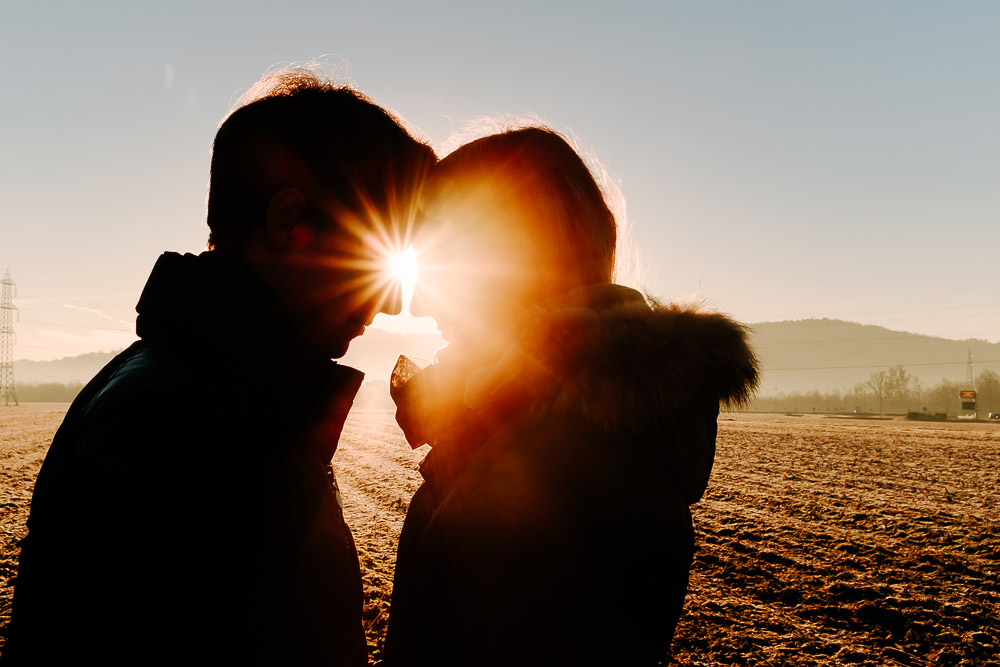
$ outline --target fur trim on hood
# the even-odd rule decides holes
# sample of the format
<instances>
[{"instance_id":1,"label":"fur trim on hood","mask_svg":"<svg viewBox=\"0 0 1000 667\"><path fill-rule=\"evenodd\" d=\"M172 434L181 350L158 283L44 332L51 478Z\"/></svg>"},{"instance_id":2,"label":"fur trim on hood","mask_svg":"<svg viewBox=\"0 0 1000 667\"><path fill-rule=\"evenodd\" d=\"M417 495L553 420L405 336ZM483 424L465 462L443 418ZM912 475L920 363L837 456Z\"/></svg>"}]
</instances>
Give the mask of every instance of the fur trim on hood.
<instances>
[{"instance_id":1,"label":"fur trim on hood","mask_svg":"<svg viewBox=\"0 0 1000 667\"><path fill-rule=\"evenodd\" d=\"M472 409L531 402L533 409L560 411L575 406L606 431L640 429L650 421L672 423L712 400L736 408L749 402L759 382L759 362L749 341L750 329L720 314L645 300L639 292L619 285L594 285L573 292L534 310L527 316L523 334L498 362L473 373L467 380L465 404Z\"/></svg>"}]
</instances>

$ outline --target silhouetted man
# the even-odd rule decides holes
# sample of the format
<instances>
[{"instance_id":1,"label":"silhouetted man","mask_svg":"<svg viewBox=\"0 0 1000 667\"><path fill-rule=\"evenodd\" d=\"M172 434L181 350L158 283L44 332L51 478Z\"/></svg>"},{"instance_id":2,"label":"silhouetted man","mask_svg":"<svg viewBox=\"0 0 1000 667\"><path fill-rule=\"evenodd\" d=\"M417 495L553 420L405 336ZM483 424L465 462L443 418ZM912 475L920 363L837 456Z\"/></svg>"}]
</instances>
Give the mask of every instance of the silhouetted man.
<instances>
[{"instance_id":1,"label":"silhouetted man","mask_svg":"<svg viewBox=\"0 0 1000 667\"><path fill-rule=\"evenodd\" d=\"M139 340L109 363L75 400L56 436L37 479L16 584L12 619L3 664L294 664L365 665L368 655L361 619L363 595L358 559L329 466L362 373L333 363L379 311L398 311L398 296L380 274L380 249L406 236L416 192L434 158L432 150L411 137L391 115L354 91L329 85L308 72L291 71L265 78L219 128L214 144L208 210L210 251L197 256L166 253L157 261L137 306Z\"/></svg>"}]
</instances>

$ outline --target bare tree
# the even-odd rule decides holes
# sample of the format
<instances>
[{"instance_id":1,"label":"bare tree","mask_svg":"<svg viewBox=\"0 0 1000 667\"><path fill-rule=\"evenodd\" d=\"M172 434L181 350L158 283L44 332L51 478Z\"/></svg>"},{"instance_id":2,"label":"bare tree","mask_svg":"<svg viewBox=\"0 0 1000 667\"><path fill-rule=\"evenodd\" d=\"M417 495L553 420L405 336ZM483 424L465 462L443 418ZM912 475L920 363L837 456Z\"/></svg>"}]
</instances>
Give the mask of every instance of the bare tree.
<instances>
[{"instance_id":1,"label":"bare tree","mask_svg":"<svg viewBox=\"0 0 1000 667\"><path fill-rule=\"evenodd\" d=\"M940 383L931 388L928 392L928 401L932 408L939 411L945 411L953 414L957 412L960 406L959 401L959 394L960 390L964 389L963 383L943 379Z\"/></svg>"},{"instance_id":2,"label":"bare tree","mask_svg":"<svg viewBox=\"0 0 1000 667\"><path fill-rule=\"evenodd\" d=\"M879 413L883 413L883 402L889 389L890 383L890 376L888 372L883 370L875 373L871 373L869 380L865 383L867 387L871 389L878 402L879 409Z\"/></svg>"},{"instance_id":3,"label":"bare tree","mask_svg":"<svg viewBox=\"0 0 1000 667\"><path fill-rule=\"evenodd\" d=\"M900 410L908 409L914 403L920 404L920 388L919 381L913 376L908 374L903 365L898 365L889 369L886 384L886 398L889 399L891 409Z\"/></svg>"},{"instance_id":4,"label":"bare tree","mask_svg":"<svg viewBox=\"0 0 1000 667\"><path fill-rule=\"evenodd\" d=\"M988 369L981 372L976 379L977 403L981 412L1000 412L1000 375L994 371Z\"/></svg>"},{"instance_id":5,"label":"bare tree","mask_svg":"<svg viewBox=\"0 0 1000 667\"><path fill-rule=\"evenodd\" d=\"M867 411L868 387L866 382L858 382L853 389L853 396L856 406L860 406L860 409Z\"/></svg>"}]
</instances>

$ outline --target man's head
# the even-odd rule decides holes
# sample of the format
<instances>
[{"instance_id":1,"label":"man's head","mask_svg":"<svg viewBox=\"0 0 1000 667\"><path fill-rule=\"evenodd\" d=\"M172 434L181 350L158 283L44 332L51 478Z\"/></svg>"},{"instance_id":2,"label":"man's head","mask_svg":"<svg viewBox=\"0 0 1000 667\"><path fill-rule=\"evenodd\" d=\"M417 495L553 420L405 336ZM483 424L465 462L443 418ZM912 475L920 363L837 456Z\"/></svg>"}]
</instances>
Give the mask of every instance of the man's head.
<instances>
[{"instance_id":1,"label":"man's head","mask_svg":"<svg viewBox=\"0 0 1000 667\"><path fill-rule=\"evenodd\" d=\"M332 85L307 70L286 70L266 77L244 96L244 102L220 125L213 148L208 209L209 247L243 256L268 281L309 341L330 356L340 357L377 312L399 312L398 286L387 281L383 268L386 253L406 247L415 217L415 206L425 175L436 159L432 150L412 137L392 115L353 89Z\"/></svg>"}]
</instances>

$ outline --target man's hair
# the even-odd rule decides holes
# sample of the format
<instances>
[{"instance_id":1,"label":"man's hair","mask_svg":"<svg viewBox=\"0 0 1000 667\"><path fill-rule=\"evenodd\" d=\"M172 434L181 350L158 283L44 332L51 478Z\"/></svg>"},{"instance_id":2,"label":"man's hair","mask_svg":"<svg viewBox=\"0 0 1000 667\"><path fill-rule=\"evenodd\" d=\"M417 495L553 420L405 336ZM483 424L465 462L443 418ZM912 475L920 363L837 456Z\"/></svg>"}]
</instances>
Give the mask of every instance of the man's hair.
<instances>
[{"instance_id":1,"label":"man's hair","mask_svg":"<svg viewBox=\"0 0 1000 667\"><path fill-rule=\"evenodd\" d=\"M334 84L305 69L288 69L266 76L244 95L238 107L220 125L213 146L208 204L209 248L240 248L254 228L263 225L267 208L274 194L287 187L297 188L305 194L308 206L323 207L330 213L348 211L359 216L378 216L390 227L412 219L414 203L427 171L436 159L432 149L414 138L393 115L356 90Z\"/></svg>"}]
</instances>

